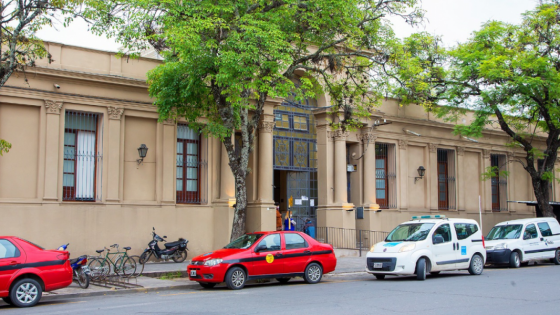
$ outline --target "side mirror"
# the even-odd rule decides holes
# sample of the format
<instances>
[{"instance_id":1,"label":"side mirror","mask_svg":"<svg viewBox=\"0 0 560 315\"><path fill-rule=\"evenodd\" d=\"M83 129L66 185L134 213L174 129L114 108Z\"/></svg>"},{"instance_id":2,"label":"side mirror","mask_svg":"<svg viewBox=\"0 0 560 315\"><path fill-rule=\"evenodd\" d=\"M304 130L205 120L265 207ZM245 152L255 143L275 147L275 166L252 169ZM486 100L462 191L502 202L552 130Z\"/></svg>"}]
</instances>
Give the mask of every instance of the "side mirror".
<instances>
[{"instance_id":1,"label":"side mirror","mask_svg":"<svg viewBox=\"0 0 560 315\"><path fill-rule=\"evenodd\" d=\"M155 231L155 227L153 227L153 231Z\"/></svg>"},{"instance_id":2,"label":"side mirror","mask_svg":"<svg viewBox=\"0 0 560 315\"><path fill-rule=\"evenodd\" d=\"M263 251L267 249L267 246L263 244L262 245L258 245L255 250L255 252L258 252Z\"/></svg>"},{"instance_id":3,"label":"side mirror","mask_svg":"<svg viewBox=\"0 0 560 315\"><path fill-rule=\"evenodd\" d=\"M433 240L433 244L439 244L444 243L444 238L440 235L434 235Z\"/></svg>"}]
</instances>

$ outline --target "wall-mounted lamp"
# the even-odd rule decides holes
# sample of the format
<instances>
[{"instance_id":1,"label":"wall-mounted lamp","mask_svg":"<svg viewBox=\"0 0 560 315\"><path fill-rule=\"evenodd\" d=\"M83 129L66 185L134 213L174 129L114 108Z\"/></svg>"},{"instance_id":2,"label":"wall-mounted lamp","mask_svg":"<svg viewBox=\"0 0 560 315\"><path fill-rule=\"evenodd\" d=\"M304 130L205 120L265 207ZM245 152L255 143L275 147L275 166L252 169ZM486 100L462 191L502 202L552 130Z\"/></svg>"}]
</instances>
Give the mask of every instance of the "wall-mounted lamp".
<instances>
[{"instance_id":1,"label":"wall-mounted lamp","mask_svg":"<svg viewBox=\"0 0 560 315\"><path fill-rule=\"evenodd\" d=\"M139 164L142 163L144 158L146 157L148 149L146 145L145 144L141 144L141 145L138 149L137 148L140 159L137 160L138 165Z\"/></svg>"},{"instance_id":2,"label":"wall-mounted lamp","mask_svg":"<svg viewBox=\"0 0 560 315\"><path fill-rule=\"evenodd\" d=\"M422 179L425 174L425 168L422 166L421 166L417 169L419 176L420 177L415 177L415 180L414 182L415 184L417 180Z\"/></svg>"},{"instance_id":3,"label":"wall-mounted lamp","mask_svg":"<svg viewBox=\"0 0 560 315\"><path fill-rule=\"evenodd\" d=\"M406 133L417 136L421 136L422 135L418 133L407 129L402 128L404 129L402 130Z\"/></svg>"}]
</instances>

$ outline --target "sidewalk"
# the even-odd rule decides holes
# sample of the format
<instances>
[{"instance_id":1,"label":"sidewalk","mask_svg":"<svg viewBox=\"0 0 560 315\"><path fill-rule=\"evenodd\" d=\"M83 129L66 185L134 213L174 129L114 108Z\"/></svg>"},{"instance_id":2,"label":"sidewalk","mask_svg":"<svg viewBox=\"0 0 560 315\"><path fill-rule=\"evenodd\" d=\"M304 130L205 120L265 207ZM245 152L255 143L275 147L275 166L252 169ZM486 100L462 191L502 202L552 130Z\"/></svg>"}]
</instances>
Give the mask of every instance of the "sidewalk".
<instances>
[{"instance_id":1,"label":"sidewalk","mask_svg":"<svg viewBox=\"0 0 560 315\"><path fill-rule=\"evenodd\" d=\"M103 287L91 284L88 289L81 289L76 282L69 287L51 292L44 293L42 301L54 300L75 297L98 296L117 294L124 294L146 292L156 292L170 290L191 289L200 287L197 282L188 280L186 276L186 268L189 262L179 263L167 262L165 263L146 263L144 270L144 276L129 280L131 284L136 284L142 287L128 289L115 288L117 287L109 288ZM325 276L357 272L363 272L365 268L365 257L342 257L337 259L337 266L334 272ZM169 280L160 279L164 276L167 276L181 272L182 277Z\"/></svg>"}]
</instances>

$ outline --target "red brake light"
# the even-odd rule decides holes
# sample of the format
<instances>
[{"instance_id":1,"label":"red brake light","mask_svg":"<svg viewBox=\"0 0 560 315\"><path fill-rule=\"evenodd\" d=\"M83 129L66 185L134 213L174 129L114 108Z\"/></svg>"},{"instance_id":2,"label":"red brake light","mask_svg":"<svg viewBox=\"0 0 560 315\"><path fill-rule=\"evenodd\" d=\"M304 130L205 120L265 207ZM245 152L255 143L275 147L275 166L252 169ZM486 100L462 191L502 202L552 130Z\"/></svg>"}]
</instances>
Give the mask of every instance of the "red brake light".
<instances>
[{"instance_id":1,"label":"red brake light","mask_svg":"<svg viewBox=\"0 0 560 315\"><path fill-rule=\"evenodd\" d=\"M88 260L86 259L88 258L85 258L81 261L81 265L85 266L86 265Z\"/></svg>"}]
</instances>

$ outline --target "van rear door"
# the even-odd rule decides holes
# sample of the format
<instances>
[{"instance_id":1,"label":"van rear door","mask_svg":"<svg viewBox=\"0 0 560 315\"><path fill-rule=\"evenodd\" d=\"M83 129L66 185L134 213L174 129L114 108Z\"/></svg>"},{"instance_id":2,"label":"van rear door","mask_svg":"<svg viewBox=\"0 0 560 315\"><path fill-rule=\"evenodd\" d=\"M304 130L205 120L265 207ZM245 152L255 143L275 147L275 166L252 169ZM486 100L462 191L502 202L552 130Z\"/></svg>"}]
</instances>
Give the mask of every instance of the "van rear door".
<instances>
[{"instance_id":1,"label":"van rear door","mask_svg":"<svg viewBox=\"0 0 560 315\"><path fill-rule=\"evenodd\" d=\"M482 240L481 233L477 225L472 223L464 223L458 222L454 224L454 229L456 233L457 237L456 247L455 245L456 252L457 268L460 269L465 269L469 267L470 259L474 253L473 247L477 245L482 246Z\"/></svg>"}]
</instances>

